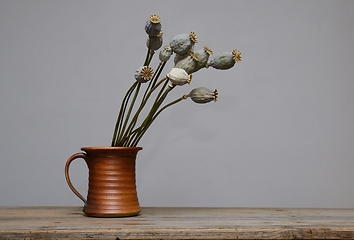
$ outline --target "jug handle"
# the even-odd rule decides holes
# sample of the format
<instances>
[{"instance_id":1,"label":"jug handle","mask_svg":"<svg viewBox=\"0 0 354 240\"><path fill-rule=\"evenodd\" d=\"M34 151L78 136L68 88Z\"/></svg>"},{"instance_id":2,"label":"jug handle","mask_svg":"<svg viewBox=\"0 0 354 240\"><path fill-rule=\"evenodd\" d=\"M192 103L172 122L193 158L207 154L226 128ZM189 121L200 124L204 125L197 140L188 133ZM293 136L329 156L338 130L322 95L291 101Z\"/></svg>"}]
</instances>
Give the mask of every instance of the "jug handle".
<instances>
[{"instance_id":1,"label":"jug handle","mask_svg":"<svg viewBox=\"0 0 354 240\"><path fill-rule=\"evenodd\" d=\"M77 197L78 197L85 203L86 203L86 199L76 190L71 181L69 175L69 168L72 161L78 158L81 158L85 160L85 162L87 161L86 156L87 158L86 154L82 153L77 153L73 155L67 160L65 167L65 175L66 181L69 187Z\"/></svg>"}]
</instances>

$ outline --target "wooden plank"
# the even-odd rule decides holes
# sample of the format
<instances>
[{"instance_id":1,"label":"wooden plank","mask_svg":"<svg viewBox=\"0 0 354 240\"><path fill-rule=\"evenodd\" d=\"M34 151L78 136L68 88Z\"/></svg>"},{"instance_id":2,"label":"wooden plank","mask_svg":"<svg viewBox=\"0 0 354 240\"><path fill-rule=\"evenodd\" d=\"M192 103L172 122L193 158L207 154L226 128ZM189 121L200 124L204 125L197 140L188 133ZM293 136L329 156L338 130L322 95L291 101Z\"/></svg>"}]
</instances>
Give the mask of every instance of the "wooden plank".
<instances>
[{"instance_id":1,"label":"wooden plank","mask_svg":"<svg viewBox=\"0 0 354 240\"><path fill-rule=\"evenodd\" d=\"M0 207L0 239L125 239L248 239L354 239L354 209L290 209L206 208L143 208L140 216L125 218L92 218L84 216L81 207Z\"/></svg>"}]
</instances>

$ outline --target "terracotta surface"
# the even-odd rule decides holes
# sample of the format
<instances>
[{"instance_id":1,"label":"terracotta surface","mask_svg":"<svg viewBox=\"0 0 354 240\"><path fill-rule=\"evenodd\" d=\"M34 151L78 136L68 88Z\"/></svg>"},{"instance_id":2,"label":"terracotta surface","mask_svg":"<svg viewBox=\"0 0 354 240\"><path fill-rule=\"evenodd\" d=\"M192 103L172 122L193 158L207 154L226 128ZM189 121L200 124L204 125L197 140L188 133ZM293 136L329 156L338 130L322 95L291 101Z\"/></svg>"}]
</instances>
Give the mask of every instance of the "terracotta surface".
<instances>
[{"instance_id":1,"label":"terracotta surface","mask_svg":"<svg viewBox=\"0 0 354 240\"><path fill-rule=\"evenodd\" d=\"M137 195L136 186L135 170L136 162L136 156L141 147L86 147L81 149L83 152L72 155L67 161L65 167L65 175L68 185L75 195L79 197L84 203L83 211L87 216L102 217L121 217L138 215L140 212L140 208ZM70 181L69 172L69 168L72 161L79 158L84 159L88 167L89 172L88 181L88 189L87 198L83 197L75 188Z\"/></svg>"}]
</instances>

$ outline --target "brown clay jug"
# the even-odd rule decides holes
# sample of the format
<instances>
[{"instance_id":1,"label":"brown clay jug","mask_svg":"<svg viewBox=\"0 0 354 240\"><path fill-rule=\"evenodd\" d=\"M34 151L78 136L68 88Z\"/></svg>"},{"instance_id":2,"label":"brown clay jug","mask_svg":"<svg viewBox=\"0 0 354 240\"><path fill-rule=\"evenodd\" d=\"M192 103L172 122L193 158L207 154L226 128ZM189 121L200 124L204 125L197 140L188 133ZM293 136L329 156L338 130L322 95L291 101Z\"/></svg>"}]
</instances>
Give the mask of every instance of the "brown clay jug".
<instances>
[{"instance_id":1,"label":"brown clay jug","mask_svg":"<svg viewBox=\"0 0 354 240\"><path fill-rule=\"evenodd\" d=\"M68 185L75 195L81 199L84 203L83 211L87 216L98 217L121 217L134 216L140 214L140 208L137 195L135 174L136 164L136 158L138 151L143 149L140 147L83 147L82 152L72 155L67 161L65 167L65 177ZM71 182L69 175L69 168L72 161L79 158L84 159L88 167L88 191L86 199L77 191Z\"/></svg>"}]
</instances>

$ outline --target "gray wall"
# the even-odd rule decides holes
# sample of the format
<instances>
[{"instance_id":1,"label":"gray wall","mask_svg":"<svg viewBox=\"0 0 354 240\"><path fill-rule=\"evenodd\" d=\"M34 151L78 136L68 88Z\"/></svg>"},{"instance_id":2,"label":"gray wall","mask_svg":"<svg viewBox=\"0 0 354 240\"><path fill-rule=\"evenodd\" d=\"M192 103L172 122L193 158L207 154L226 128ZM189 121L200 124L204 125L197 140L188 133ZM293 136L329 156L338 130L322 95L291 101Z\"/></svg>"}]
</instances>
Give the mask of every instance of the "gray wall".
<instances>
[{"instance_id":1,"label":"gray wall","mask_svg":"<svg viewBox=\"0 0 354 240\"><path fill-rule=\"evenodd\" d=\"M188 100L166 111L155 123L140 144L145 149L138 154L137 179L139 199L142 206L271 207L354 207L354 79L354 1L130 1L39 1L0 0L0 154L0 205L83 205L67 186L64 177L64 165L68 157L84 146L109 145L121 98L132 82L134 72L143 62L146 53L144 25L151 13L161 16L166 45L176 34L195 31L199 40L196 50L207 44L215 54L237 48L242 52L244 62L227 71L207 69L194 74L192 85L176 89L170 99L174 99L198 86L219 89L219 102L200 106ZM72 164L71 175L75 186L85 195L87 183L87 169L84 161L78 160ZM165 73L173 66L171 61L167 66Z\"/></svg>"}]
</instances>

